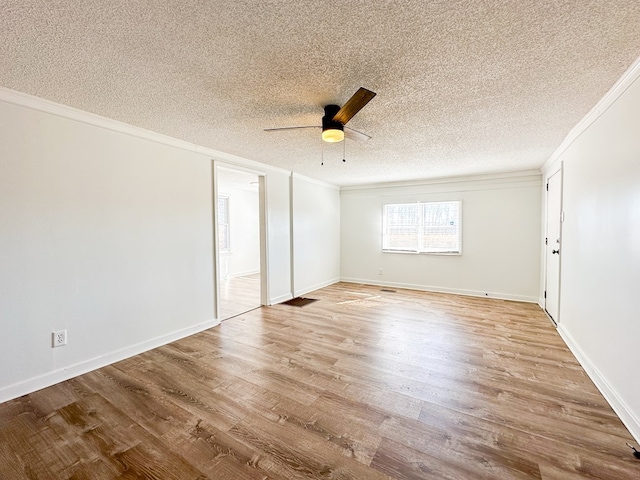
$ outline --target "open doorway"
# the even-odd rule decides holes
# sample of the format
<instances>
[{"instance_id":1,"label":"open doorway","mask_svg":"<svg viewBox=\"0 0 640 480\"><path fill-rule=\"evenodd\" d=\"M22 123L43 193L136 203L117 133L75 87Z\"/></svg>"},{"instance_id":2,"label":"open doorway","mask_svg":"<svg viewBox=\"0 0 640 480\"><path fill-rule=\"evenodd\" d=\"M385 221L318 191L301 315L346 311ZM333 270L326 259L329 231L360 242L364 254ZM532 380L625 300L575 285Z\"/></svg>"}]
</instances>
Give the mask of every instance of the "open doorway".
<instances>
[{"instance_id":1,"label":"open doorway","mask_svg":"<svg viewBox=\"0 0 640 480\"><path fill-rule=\"evenodd\" d=\"M216 193L215 203L216 209L217 254L218 318L223 320L261 306L260 217L259 174L224 166L217 165L215 169Z\"/></svg>"}]
</instances>

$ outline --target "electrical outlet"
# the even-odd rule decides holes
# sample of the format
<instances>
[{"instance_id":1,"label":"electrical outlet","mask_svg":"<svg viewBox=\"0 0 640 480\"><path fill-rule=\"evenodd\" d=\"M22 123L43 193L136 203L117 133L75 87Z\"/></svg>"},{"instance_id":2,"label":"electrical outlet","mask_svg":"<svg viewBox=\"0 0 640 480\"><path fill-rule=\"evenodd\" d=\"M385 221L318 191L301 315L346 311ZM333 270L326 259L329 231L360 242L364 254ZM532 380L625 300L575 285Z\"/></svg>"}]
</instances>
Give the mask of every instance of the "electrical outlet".
<instances>
[{"instance_id":1,"label":"electrical outlet","mask_svg":"<svg viewBox=\"0 0 640 480\"><path fill-rule=\"evenodd\" d=\"M66 329L64 330L54 331L52 334L52 346L53 348L63 346L67 344L67 333Z\"/></svg>"},{"instance_id":2,"label":"electrical outlet","mask_svg":"<svg viewBox=\"0 0 640 480\"><path fill-rule=\"evenodd\" d=\"M379 275L383 275L383 270L381 267L379 270L379 274L378 272Z\"/></svg>"}]
</instances>

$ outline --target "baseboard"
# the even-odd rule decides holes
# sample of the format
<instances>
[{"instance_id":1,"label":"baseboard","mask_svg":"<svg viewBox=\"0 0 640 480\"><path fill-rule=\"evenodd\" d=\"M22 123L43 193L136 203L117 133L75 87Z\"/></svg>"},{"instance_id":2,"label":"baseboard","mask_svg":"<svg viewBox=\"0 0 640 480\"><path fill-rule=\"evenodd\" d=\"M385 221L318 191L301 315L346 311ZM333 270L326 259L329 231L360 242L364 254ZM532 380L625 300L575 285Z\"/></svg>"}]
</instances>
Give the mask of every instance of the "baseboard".
<instances>
[{"instance_id":1,"label":"baseboard","mask_svg":"<svg viewBox=\"0 0 640 480\"><path fill-rule=\"evenodd\" d=\"M230 278L237 278L245 276L255 275L256 274L260 274L260 270L250 270L252 271L247 271L243 272L235 273L231 275L230 274Z\"/></svg>"},{"instance_id":2,"label":"baseboard","mask_svg":"<svg viewBox=\"0 0 640 480\"><path fill-rule=\"evenodd\" d=\"M319 289L332 285L341 281L338 277L327 281L316 284L312 286L305 287L301 289L294 289L294 297L298 297Z\"/></svg>"},{"instance_id":3,"label":"baseboard","mask_svg":"<svg viewBox=\"0 0 640 480\"><path fill-rule=\"evenodd\" d=\"M165 335L117 350L113 352L53 371L0 389L0 403L22 396L103 367L161 346L181 339L219 325L220 321L215 319Z\"/></svg>"},{"instance_id":4,"label":"baseboard","mask_svg":"<svg viewBox=\"0 0 640 480\"><path fill-rule=\"evenodd\" d=\"M632 411L628 407L595 366L566 329L560 323L557 330L565 343L593 382L637 442L640 443L640 419L636 418Z\"/></svg>"},{"instance_id":5,"label":"baseboard","mask_svg":"<svg viewBox=\"0 0 640 480\"><path fill-rule=\"evenodd\" d=\"M431 292L438 293L444 293L468 296L506 300L530 303L538 303L538 297L520 295L516 295L497 292L489 292L469 290L457 289L442 287L394 282L378 281L345 277L339 281L352 283L356 283L379 286L386 287L392 287Z\"/></svg>"},{"instance_id":6,"label":"baseboard","mask_svg":"<svg viewBox=\"0 0 640 480\"><path fill-rule=\"evenodd\" d=\"M271 298L270 301L269 305L275 305L290 300L295 297L290 293L288 293L274 298Z\"/></svg>"}]
</instances>

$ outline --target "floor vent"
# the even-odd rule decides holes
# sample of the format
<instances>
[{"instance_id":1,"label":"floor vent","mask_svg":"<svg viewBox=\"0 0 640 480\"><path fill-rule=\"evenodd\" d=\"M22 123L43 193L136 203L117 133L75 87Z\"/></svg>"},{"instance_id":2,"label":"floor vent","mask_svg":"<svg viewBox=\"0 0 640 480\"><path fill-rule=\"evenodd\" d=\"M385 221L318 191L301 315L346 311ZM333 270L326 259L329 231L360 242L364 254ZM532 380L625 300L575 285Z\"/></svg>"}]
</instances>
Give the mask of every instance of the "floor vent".
<instances>
[{"instance_id":1,"label":"floor vent","mask_svg":"<svg viewBox=\"0 0 640 480\"><path fill-rule=\"evenodd\" d=\"M314 302L318 300L317 299L313 299L301 297L297 297L285 302L282 303L285 305L293 306L298 307L302 307L309 304Z\"/></svg>"},{"instance_id":2,"label":"floor vent","mask_svg":"<svg viewBox=\"0 0 640 480\"><path fill-rule=\"evenodd\" d=\"M397 291L392 289L384 288L383 287L380 291L384 292L393 293L397 293Z\"/></svg>"}]
</instances>

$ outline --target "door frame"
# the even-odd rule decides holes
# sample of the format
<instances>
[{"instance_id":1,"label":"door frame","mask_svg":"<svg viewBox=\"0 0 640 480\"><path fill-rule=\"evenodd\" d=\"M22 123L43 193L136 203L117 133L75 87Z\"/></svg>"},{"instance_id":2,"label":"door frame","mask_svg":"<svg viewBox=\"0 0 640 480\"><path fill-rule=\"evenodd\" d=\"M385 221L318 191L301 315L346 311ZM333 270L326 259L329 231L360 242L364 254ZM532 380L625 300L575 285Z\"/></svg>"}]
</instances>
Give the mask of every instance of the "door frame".
<instances>
[{"instance_id":1,"label":"door frame","mask_svg":"<svg viewBox=\"0 0 640 480\"><path fill-rule=\"evenodd\" d=\"M259 184L258 192L259 206L260 265L260 300L261 306L267 305L268 293L268 268L266 244L267 234L266 193L266 174L264 171L256 170L231 163L218 160L212 158L211 163L212 197L211 202L212 208L213 269L214 289L214 315L216 320L221 320L220 307L220 289L221 267L220 254L218 242L218 167L226 169L235 170L257 176Z\"/></svg>"}]
</instances>

